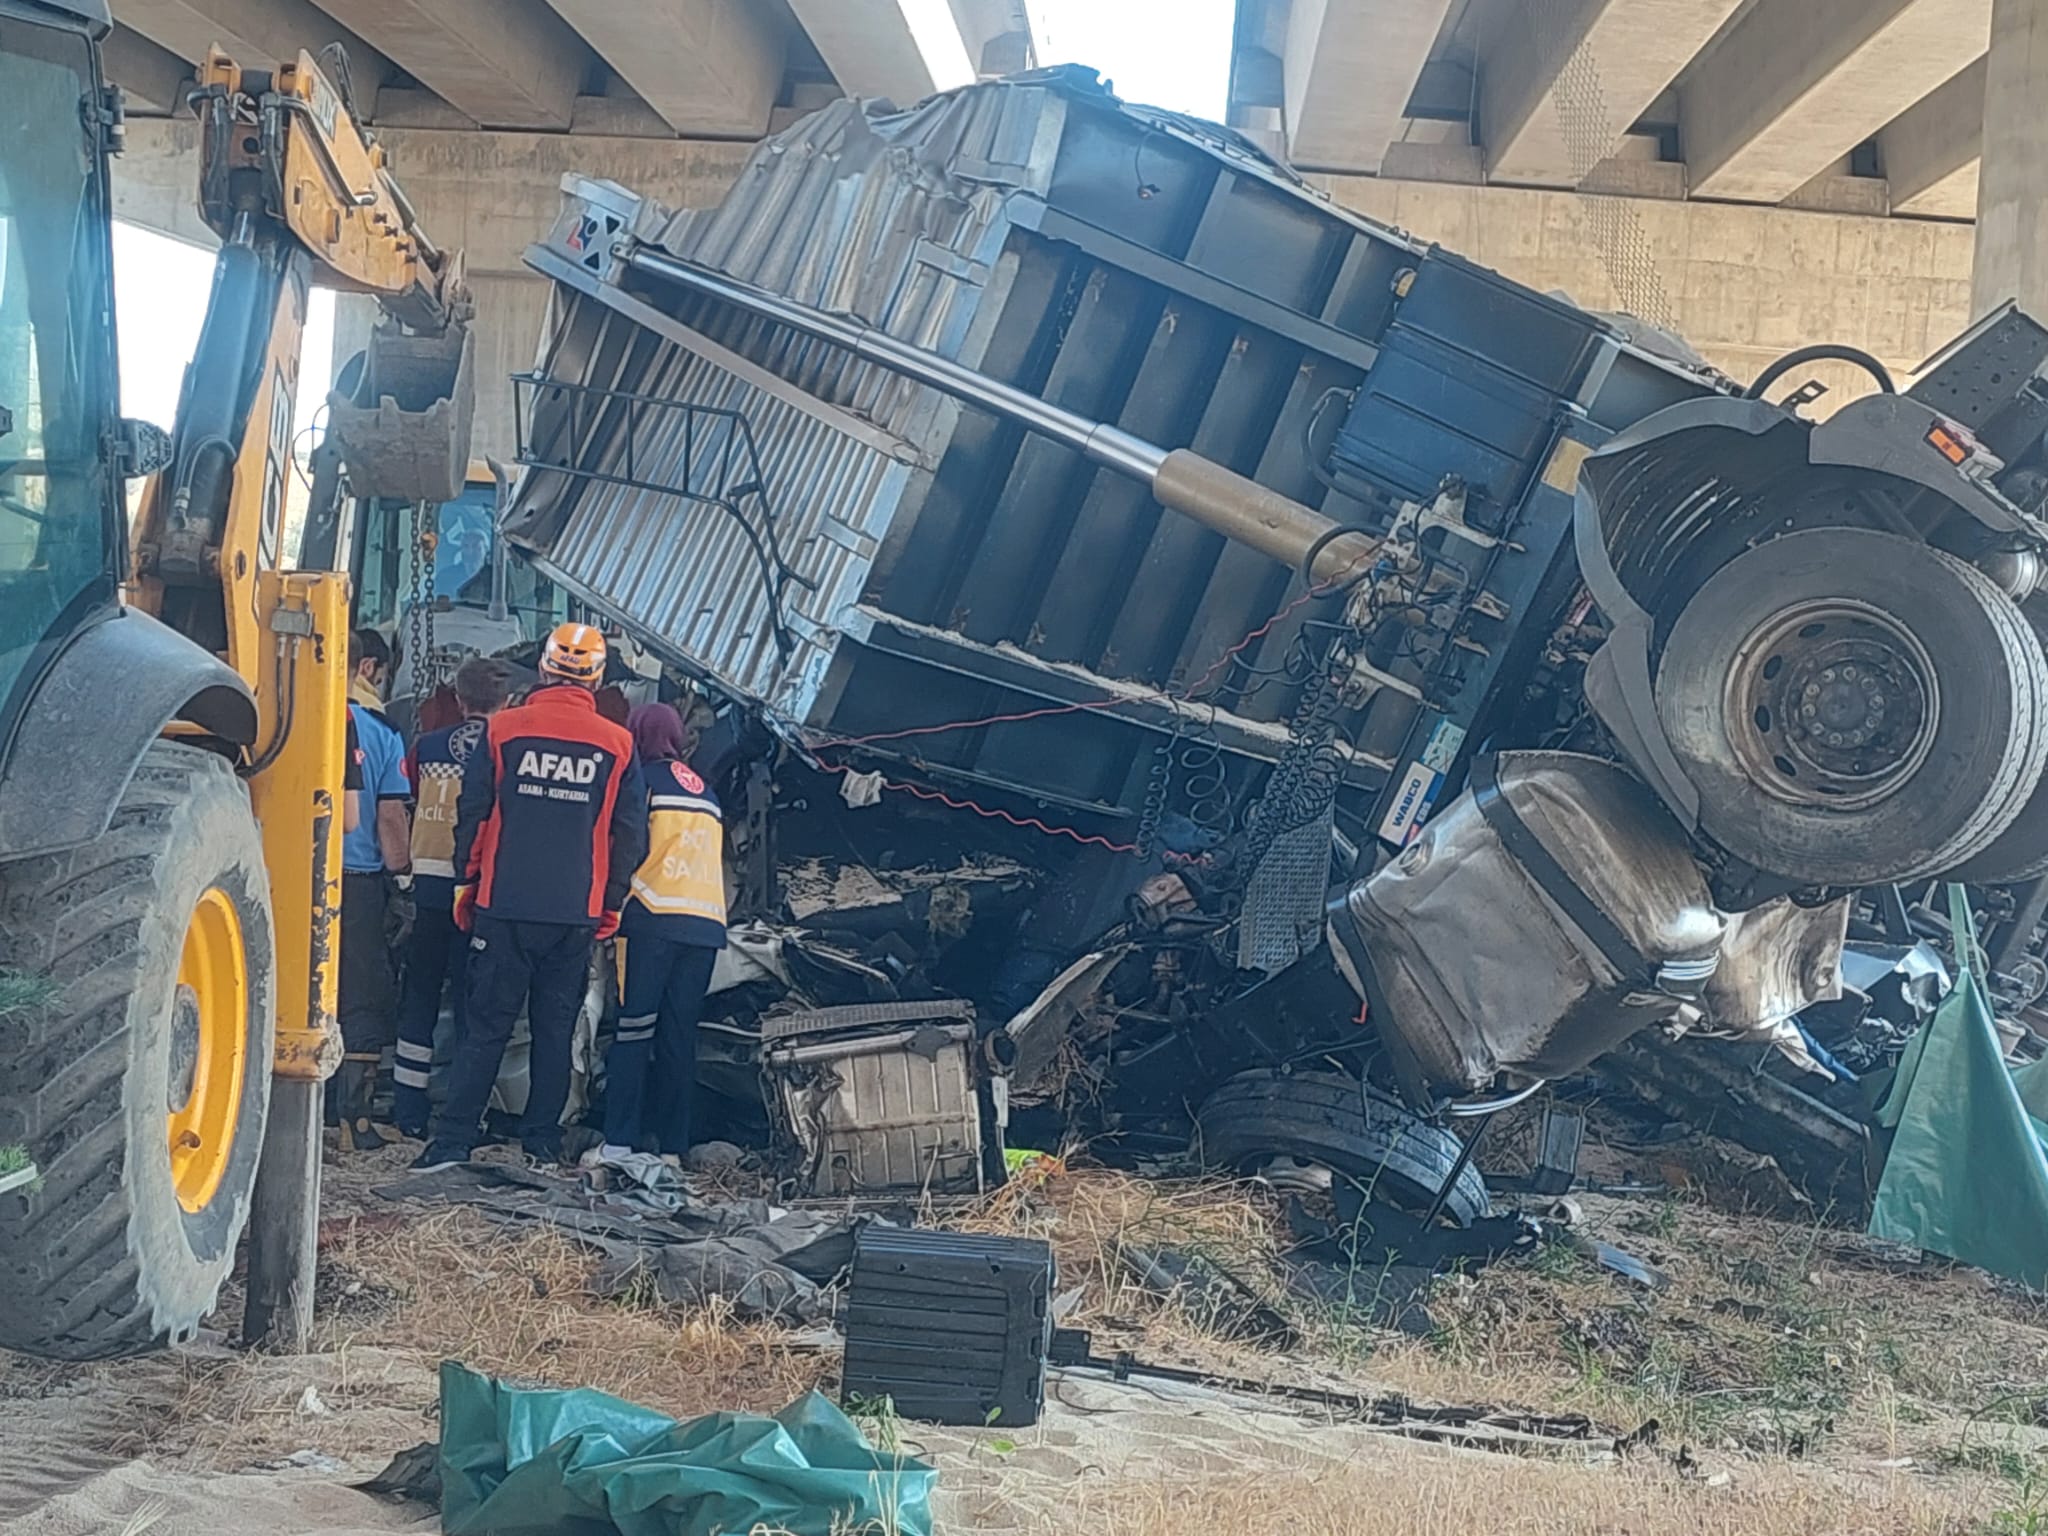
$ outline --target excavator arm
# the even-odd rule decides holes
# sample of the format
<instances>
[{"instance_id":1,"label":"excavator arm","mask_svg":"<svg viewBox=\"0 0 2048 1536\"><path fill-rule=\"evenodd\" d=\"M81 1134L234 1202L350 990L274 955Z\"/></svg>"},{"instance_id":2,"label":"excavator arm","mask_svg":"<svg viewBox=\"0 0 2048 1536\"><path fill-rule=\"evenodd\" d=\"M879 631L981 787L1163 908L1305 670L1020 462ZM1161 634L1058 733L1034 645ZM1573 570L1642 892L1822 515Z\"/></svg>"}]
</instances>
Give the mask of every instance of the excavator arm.
<instances>
[{"instance_id":1,"label":"excavator arm","mask_svg":"<svg viewBox=\"0 0 2048 1536\"><path fill-rule=\"evenodd\" d=\"M223 240L202 333L184 385L167 468L147 486L133 529L129 599L225 661L253 690L259 727L239 766L261 834L274 922L276 1022L270 1113L254 1201L246 1337L297 1336L307 1327L318 1184L319 1088L342 1054L336 1016L349 597L341 502L346 494L444 502L460 492L467 463L473 408L471 306L460 254L436 247L349 108L345 59L329 74L309 55L267 73L243 68L213 52L191 97L202 127L201 213ZM311 504L295 516L293 432L301 339L311 283L375 297L384 312L353 394L333 397Z\"/></svg>"},{"instance_id":2,"label":"excavator arm","mask_svg":"<svg viewBox=\"0 0 2048 1536\"><path fill-rule=\"evenodd\" d=\"M286 527L298 355L311 283L375 297L384 312L354 399L334 401L336 454L353 493L439 501L459 494L467 462L473 398L470 300L460 255L434 246L386 165L383 151L354 121L345 95L308 53L270 73L242 69L216 50L205 63L192 99L202 126L200 212L223 241L204 327L181 401L170 466L146 491L134 531L134 601L216 652L253 682L252 657L264 644L251 594L262 572L285 566L336 568L339 482L329 475L303 527Z\"/></svg>"}]
</instances>

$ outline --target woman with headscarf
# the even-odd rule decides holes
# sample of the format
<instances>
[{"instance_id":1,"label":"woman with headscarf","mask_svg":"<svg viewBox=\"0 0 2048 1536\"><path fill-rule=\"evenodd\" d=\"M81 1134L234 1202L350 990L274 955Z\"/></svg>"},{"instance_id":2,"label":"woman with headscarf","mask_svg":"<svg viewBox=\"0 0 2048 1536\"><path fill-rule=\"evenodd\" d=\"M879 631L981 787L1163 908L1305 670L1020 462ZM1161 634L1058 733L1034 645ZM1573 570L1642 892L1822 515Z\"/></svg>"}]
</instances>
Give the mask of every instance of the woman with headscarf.
<instances>
[{"instance_id":1,"label":"woman with headscarf","mask_svg":"<svg viewBox=\"0 0 2048 1536\"><path fill-rule=\"evenodd\" d=\"M675 707L656 702L633 708L628 723L649 795L649 852L632 881L620 928L625 944L624 995L618 1031L607 1057L606 1108L600 1162L646 1149L679 1155L689 1151L698 1021L717 955L726 940L722 814L715 793L689 765L690 733Z\"/></svg>"}]
</instances>

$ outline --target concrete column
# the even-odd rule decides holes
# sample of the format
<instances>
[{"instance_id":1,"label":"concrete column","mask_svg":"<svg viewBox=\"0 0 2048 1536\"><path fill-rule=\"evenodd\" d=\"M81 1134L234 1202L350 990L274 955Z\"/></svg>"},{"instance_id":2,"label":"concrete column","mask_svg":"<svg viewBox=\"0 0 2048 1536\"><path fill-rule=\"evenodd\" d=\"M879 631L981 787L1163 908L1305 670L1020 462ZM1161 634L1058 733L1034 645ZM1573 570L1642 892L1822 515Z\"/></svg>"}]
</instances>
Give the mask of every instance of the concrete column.
<instances>
[{"instance_id":1,"label":"concrete column","mask_svg":"<svg viewBox=\"0 0 2048 1536\"><path fill-rule=\"evenodd\" d=\"M530 371L535 363L552 284L530 273L474 274L471 281L476 298L476 407L473 457L494 457L509 464L514 460L516 439L512 374Z\"/></svg>"},{"instance_id":2,"label":"concrete column","mask_svg":"<svg viewBox=\"0 0 2048 1536\"><path fill-rule=\"evenodd\" d=\"M2037 317L2048 318L2048 116L2043 116L2044 89L2048 89L2048 0L1996 0L1986 76L1982 160L1980 164L1972 289L1972 313L1980 316L2011 297Z\"/></svg>"}]
</instances>

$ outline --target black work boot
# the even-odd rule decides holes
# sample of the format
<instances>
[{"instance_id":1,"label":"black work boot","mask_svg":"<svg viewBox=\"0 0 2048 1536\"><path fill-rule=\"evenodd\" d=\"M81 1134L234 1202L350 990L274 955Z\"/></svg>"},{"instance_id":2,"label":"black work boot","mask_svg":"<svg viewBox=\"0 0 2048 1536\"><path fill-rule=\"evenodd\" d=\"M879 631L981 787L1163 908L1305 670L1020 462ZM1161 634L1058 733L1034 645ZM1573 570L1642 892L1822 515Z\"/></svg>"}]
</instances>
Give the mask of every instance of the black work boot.
<instances>
[{"instance_id":1,"label":"black work boot","mask_svg":"<svg viewBox=\"0 0 2048 1536\"><path fill-rule=\"evenodd\" d=\"M394 1143L373 1124L372 1108L380 1059L376 1054L346 1055L336 1075L336 1098L340 1114L340 1146L343 1151L366 1152L379 1150Z\"/></svg>"}]
</instances>

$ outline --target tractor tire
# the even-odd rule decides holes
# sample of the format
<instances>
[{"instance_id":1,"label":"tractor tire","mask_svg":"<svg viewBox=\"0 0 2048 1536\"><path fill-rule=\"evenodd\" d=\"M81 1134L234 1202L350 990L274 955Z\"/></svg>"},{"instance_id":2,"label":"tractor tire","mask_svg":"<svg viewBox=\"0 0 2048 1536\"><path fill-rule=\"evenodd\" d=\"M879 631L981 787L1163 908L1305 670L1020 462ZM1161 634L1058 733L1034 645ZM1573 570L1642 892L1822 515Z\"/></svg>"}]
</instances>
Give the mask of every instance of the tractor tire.
<instances>
[{"instance_id":1,"label":"tractor tire","mask_svg":"<svg viewBox=\"0 0 2048 1536\"><path fill-rule=\"evenodd\" d=\"M41 1171L38 1183L0 1196L0 1346L55 1358L95 1360L188 1339L216 1301L248 1212L266 1123L276 1001L274 931L261 840L246 791L224 759L198 747L160 740L143 757L103 837L71 851L0 864L0 967L55 984L56 1000L0 1020L0 1145L22 1145Z\"/></svg>"},{"instance_id":2,"label":"tractor tire","mask_svg":"<svg viewBox=\"0 0 2048 1536\"><path fill-rule=\"evenodd\" d=\"M1220 1085L1202 1106L1197 1117L1201 1155L1210 1165L1244 1173L1276 1157L1292 1157L1330 1169L1333 1175L1360 1185L1368 1196L1412 1213L1425 1213L1457 1165L1463 1145L1453 1132L1422 1119L1394 1098L1360 1081L1332 1073L1278 1073L1258 1070L1240 1075ZM1443 1217L1462 1229L1488 1215L1490 1200L1480 1173L1468 1163L1443 1205Z\"/></svg>"},{"instance_id":3,"label":"tractor tire","mask_svg":"<svg viewBox=\"0 0 2048 1536\"><path fill-rule=\"evenodd\" d=\"M1654 686L1660 722L1699 797L1699 830L1710 841L1761 871L1810 886L1855 887L1940 874L1978 856L2019 816L2048 762L2048 658L2016 604L1983 573L1947 553L1900 536L1834 527L1793 533L1746 551L1713 575L1680 613L1662 649Z\"/></svg>"}]
</instances>

